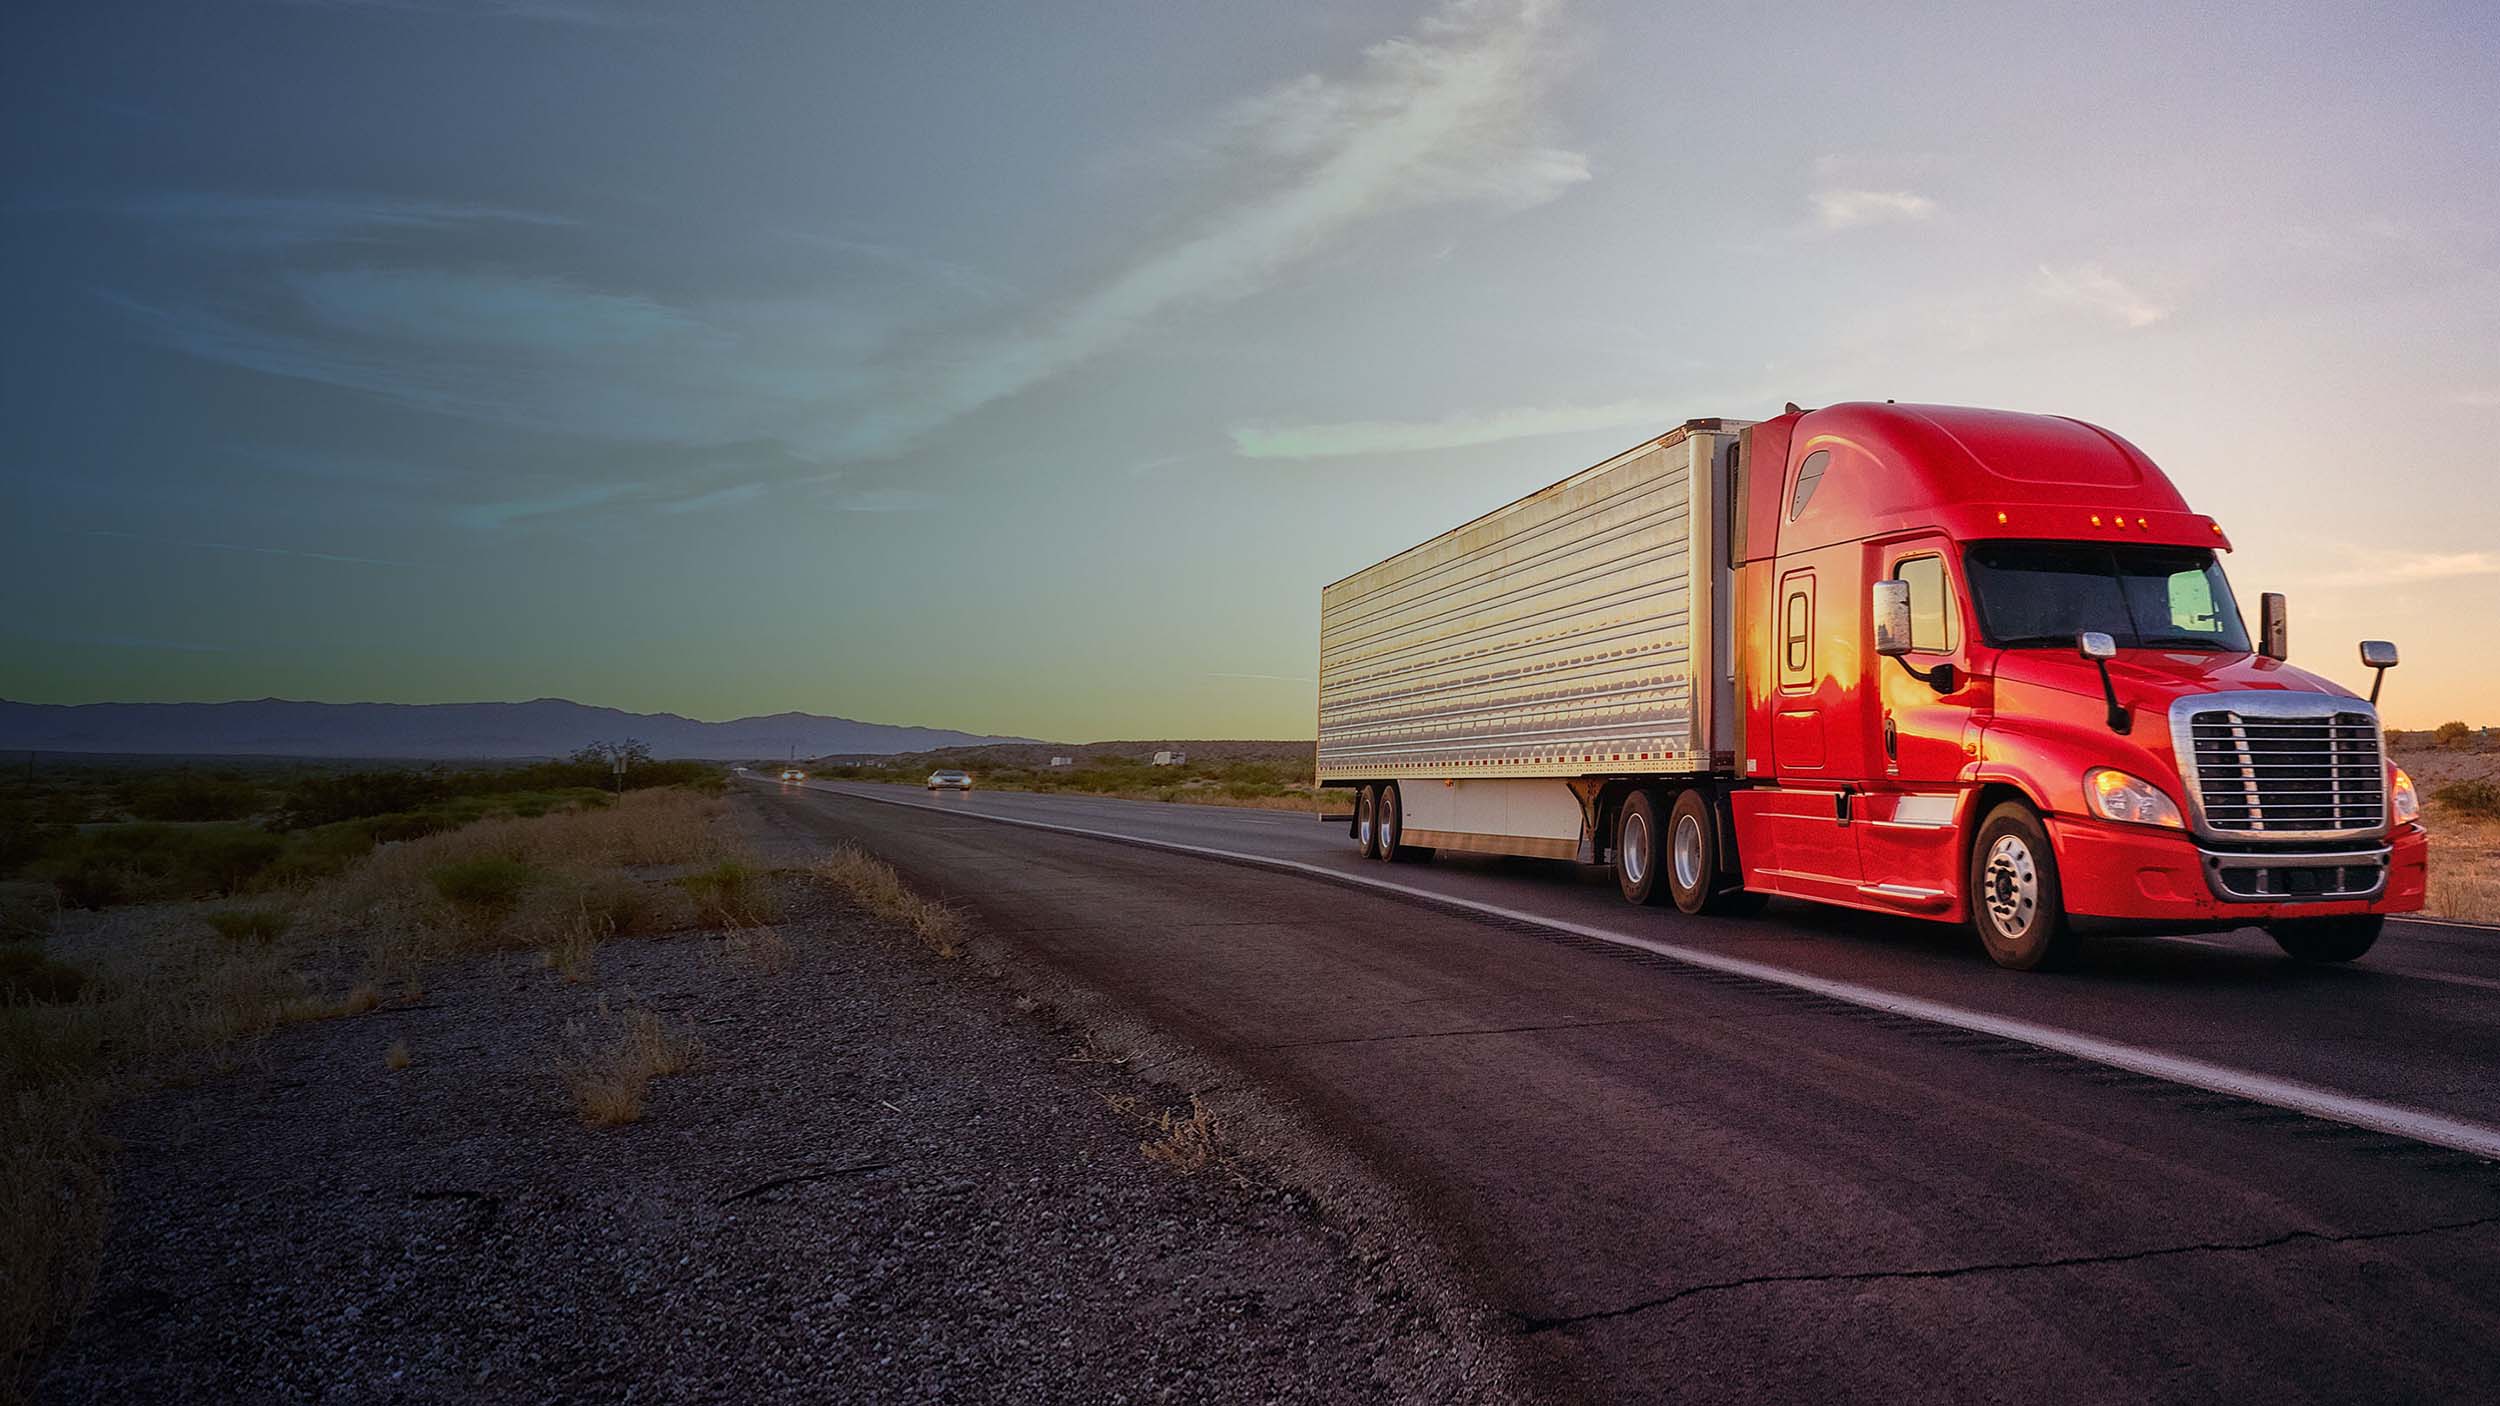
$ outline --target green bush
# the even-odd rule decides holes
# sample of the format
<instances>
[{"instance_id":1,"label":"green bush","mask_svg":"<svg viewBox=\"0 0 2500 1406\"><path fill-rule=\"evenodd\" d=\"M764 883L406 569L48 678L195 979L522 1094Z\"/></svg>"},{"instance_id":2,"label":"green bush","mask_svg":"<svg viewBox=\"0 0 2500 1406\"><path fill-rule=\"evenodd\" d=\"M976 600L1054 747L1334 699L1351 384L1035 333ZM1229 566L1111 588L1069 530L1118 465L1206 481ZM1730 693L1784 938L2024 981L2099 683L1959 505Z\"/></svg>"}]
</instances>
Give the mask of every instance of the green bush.
<instances>
[{"instance_id":1,"label":"green bush","mask_svg":"<svg viewBox=\"0 0 2500 1406\"><path fill-rule=\"evenodd\" d=\"M85 986L86 977L78 968L45 957L39 947L19 945L0 948L0 1006L16 1002L65 1003L76 999Z\"/></svg>"},{"instance_id":2,"label":"green bush","mask_svg":"<svg viewBox=\"0 0 2500 1406\"><path fill-rule=\"evenodd\" d=\"M291 916L277 909L223 909L207 914L205 920L220 937L232 942L248 942L265 946L282 936L291 924Z\"/></svg>"},{"instance_id":3,"label":"green bush","mask_svg":"<svg viewBox=\"0 0 2500 1406\"><path fill-rule=\"evenodd\" d=\"M119 902L180 900L250 891L287 848L283 839L254 827L235 825L177 826L147 823L104 827L68 834L31 872L54 882L65 904L91 908Z\"/></svg>"},{"instance_id":4,"label":"green bush","mask_svg":"<svg viewBox=\"0 0 2500 1406\"><path fill-rule=\"evenodd\" d=\"M2452 720L2438 725L2433 734L2433 740L2440 747L2452 749L2464 749L2471 746L2473 739L2473 730L2461 720Z\"/></svg>"},{"instance_id":5,"label":"green bush","mask_svg":"<svg viewBox=\"0 0 2500 1406\"><path fill-rule=\"evenodd\" d=\"M428 877L441 898L464 908L490 912L510 909L539 878L538 871L520 860L491 856L439 866Z\"/></svg>"},{"instance_id":6,"label":"green bush","mask_svg":"<svg viewBox=\"0 0 2500 1406\"><path fill-rule=\"evenodd\" d=\"M2433 796L2439 803L2463 813L2486 818L2500 819L2500 784L2490 780L2476 779L2451 783L2440 788Z\"/></svg>"},{"instance_id":7,"label":"green bush","mask_svg":"<svg viewBox=\"0 0 2500 1406\"><path fill-rule=\"evenodd\" d=\"M759 883L760 873L737 860L723 860L710 868L684 876L677 881L695 900L700 914L707 921L731 924L746 924L770 921L774 905Z\"/></svg>"}]
</instances>

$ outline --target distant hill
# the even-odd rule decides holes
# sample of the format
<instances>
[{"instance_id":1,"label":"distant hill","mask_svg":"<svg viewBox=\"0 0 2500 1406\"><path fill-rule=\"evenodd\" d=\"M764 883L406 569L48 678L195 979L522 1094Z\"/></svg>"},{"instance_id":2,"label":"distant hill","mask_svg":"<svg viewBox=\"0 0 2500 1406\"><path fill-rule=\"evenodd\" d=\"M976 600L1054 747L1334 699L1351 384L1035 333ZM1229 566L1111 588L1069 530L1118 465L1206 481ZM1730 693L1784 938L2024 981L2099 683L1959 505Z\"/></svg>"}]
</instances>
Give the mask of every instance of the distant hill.
<instances>
[{"instance_id":1,"label":"distant hill","mask_svg":"<svg viewBox=\"0 0 2500 1406\"><path fill-rule=\"evenodd\" d=\"M552 698L516 703L421 704L335 704L268 699L219 703L46 705L0 700L0 749L108 753L441 759L483 759L564 756L590 742L638 738L660 757L738 759L847 753L881 755L946 747L1024 741L929 728L881 724L794 712L711 723L671 714L639 714Z\"/></svg>"}]
</instances>

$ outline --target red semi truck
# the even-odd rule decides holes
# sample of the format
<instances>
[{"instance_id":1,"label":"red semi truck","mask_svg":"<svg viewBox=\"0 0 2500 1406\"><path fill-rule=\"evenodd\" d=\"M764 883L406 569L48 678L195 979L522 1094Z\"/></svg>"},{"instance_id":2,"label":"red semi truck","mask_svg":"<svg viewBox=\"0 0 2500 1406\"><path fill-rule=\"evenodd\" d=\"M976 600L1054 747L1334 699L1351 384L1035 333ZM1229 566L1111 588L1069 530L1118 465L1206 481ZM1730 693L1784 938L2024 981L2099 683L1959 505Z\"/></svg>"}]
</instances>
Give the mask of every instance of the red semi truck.
<instances>
[{"instance_id":1,"label":"red semi truck","mask_svg":"<svg viewBox=\"0 0 2500 1406\"><path fill-rule=\"evenodd\" d=\"M1773 894L1971 924L1994 961L2021 970L2061 961L2095 927L2186 931L2261 925L2296 959L2350 961L2370 948L2385 916L2423 906L2427 852L2412 781L2388 761L2375 702L2287 662L2284 601L2268 593L2252 638L2218 560L2230 541L2140 450L2109 431L2068 418L1886 402L1797 410L1759 422L1699 419L1323 589L1317 782L1353 792L1351 836L1370 857L1398 862L1449 849L1613 863L1625 898L1699 913L1752 911ZM2369 640L2360 655L2382 680L2395 648Z\"/></svg>"}]
</instances>

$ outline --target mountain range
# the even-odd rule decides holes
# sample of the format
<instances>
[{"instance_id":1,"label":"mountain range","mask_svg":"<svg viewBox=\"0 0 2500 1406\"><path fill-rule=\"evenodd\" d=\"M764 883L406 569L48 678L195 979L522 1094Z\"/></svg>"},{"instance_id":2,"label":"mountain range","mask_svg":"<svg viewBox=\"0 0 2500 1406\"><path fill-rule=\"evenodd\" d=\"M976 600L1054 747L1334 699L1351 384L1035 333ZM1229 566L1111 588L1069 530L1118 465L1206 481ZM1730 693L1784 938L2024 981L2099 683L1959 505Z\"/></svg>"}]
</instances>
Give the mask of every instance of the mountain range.
<instances>
[{"instance_id":1,"label":"mountain range","mask_svg":"<svg viewBox=\"0 0 2500 1406\"><path fill-rule=\"evenodd\" d=\"M565 756L589 742L639 739L658 757L729 759L912 752L950 746L1029 741L923 727L882 724L795 712L708 722L667 713L639 714L552 698L513 703L406 704L368 703L341 704L265 699L217 703L107 703L64 705L0 701L0 750L159 754L440 759L490 759Z\"/></svg>"}]
</instances>

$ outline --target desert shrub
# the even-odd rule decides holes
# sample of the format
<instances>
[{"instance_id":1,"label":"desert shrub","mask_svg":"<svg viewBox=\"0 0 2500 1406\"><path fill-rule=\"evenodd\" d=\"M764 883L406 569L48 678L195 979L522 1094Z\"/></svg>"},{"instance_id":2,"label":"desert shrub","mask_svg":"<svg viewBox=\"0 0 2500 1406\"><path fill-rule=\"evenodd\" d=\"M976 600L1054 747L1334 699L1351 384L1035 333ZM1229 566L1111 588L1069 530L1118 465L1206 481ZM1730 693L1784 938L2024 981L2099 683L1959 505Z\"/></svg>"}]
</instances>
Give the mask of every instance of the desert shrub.
<instances>
[{"instance_id":1,"label":"desert shrub","mask_svg":"<svg viewBox=\"0 0 2500 1406\"><path fill-rule=\"evenodd\" d=\"M123 802L132 815L143 821L182 822L230 821L247 819L259 811L263 798L259 787L237 777L185 773L135 784L125 790Z\"/></svg>"},{"instance_id":2,"label":"desert shrub","mask_svg":"<svg viewBox=\"0 0 2500 1406\"><path fill-rule=\"evenodd\" d=\"M31 872L54 881L64 904L92 908L119 902L175 900L226 895L251 890L285 851L284 840L254 827L233 825L184 826L149 823L105 827L67 835Z\"/></svg>"},{"instance_id":3,"label":"desert shrub","mask_svg":"<svg viewBox=\"0 0 2500 1406\"><path fill-rule=\"evenodd\" d=\"M448 797L452 791L440 776L406 770L377 770L307 777L294 783L287 791L280 823L286 828L303 828L427 808Z\"/></svg>"},{"instance_id":4,"label":"desert shrub","mask_svg":"<svg viewBox=\"0 0 2500 1406\"><path fill-rule=\"evenodd\" d=\"M2461 720L2453 720L2440 724L2433 733L2433 740L2440 747L2452 749L2464 749L2471 745L2473 738L2473 730Z\"/></svg>"},{"instance_id":5,"label":"desert shrub","mask_svg":"<svg viewBox=\"0 0 2500 1406\"><path fill-rule=\"evenodd\" d=\"M504 856L490 855L439 865L428 876L436 892L447 901L464 908L490 912L507 910L517 904L525 892L540 879L539 871L524 862Z\"/></svg>"},{"instance_id":6,"label":"desert shrub","mask_svg":"<svg viewBox=\"0 0 2500 1406\"><path fill-rule=\"evenodd\" d=\"M249 942L265 946L282 937L291 924L291 915L279 910L262 908L240 908L215 911L205 915L205 921L220 937L233 942Z\"/></svg>"},{"instance_id":7,"label":"desert shrub","mask_svg":"<svg viewBox=\"0 0 2500 1406\"><path fill-rule=\"evenodd\" d=\"M2447 807L2466 814L2487 818L2500 819L2500 782L2484 779L2473 779L2448 784L2438 789L2433 798Z\"/></svg>"},{"instance_id":8,"label":"desert shrub","mask_svg":"<svg viewBox=\"0 0 2500 1406\"><path fill-rule=\"evenodd\" d=\"M23 1001L52 1004L75 1001L86 985L85 975L78 968L46 957L38 945L13 944L0 948L0 1005Z\"/></svg>"}]
</instances>

